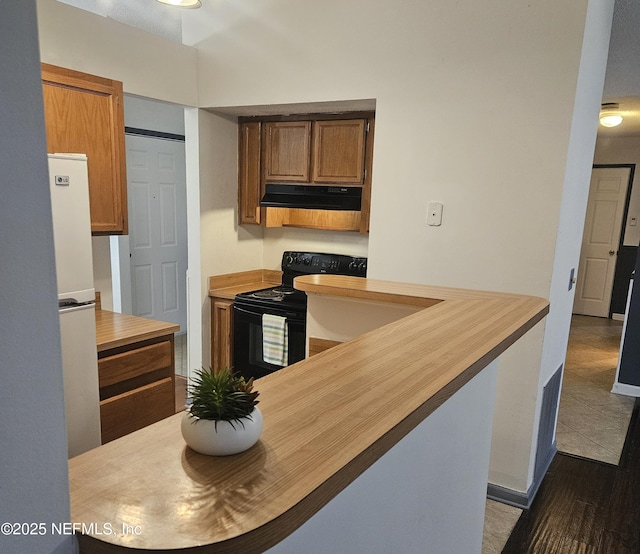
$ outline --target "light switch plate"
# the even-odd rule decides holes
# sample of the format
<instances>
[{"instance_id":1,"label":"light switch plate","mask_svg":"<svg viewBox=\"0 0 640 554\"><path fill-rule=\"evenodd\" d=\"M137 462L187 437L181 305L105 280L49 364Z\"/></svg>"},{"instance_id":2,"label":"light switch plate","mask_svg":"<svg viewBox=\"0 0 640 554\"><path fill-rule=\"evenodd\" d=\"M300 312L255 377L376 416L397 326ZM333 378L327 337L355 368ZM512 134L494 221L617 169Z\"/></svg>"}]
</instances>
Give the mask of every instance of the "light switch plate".
<instances>
[{"instance_id":1,"label":"light switch plate","mask_svg":"<svg viewBox=\"0 0 640 554\"><path fill-rule=\"evenodd\" d=\"M427 224L430 226L440 226L442 223L443 203L433 201L428 203Z\"/></svg>"}]
</instances>

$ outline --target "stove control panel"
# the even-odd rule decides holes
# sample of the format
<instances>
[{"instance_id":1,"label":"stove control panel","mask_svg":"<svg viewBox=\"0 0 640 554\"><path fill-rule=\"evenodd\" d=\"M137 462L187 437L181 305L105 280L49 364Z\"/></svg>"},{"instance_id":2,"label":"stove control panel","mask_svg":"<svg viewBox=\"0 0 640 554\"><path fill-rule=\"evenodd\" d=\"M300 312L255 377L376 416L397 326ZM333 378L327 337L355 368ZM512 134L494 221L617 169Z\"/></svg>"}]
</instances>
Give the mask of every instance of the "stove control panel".
<instances>
[{"instance_id":1,"label":"stove control panel","mask_svg":"<svg viewBox=\"0 0 640 554\"><path fill-rule=\"evenodd\" d=\"M367 258L333 254L301 252L296 252L288 251L283 253L282 265L282 269L284 273L307 274L332 274L363 277L366 277Z\"/></svg>"}]
</instances>

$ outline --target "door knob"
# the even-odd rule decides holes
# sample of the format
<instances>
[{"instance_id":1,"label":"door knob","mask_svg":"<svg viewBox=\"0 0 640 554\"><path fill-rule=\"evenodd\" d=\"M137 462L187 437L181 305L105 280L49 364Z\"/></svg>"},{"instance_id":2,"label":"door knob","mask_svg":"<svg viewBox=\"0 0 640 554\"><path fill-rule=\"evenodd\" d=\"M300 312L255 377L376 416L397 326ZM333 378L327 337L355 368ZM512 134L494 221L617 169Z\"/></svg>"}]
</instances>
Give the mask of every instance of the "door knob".
<instances>
[{"instance_id":1,"label":"door knob","mask_svg":"<svg viewBox=\"0 0 640 554\"><path fill-rule=\"evenodd\" d=\"M610 250L609 253L610 256L612 256L616 253L615 252L614 250Z\"/></svg>"}]
</instances>

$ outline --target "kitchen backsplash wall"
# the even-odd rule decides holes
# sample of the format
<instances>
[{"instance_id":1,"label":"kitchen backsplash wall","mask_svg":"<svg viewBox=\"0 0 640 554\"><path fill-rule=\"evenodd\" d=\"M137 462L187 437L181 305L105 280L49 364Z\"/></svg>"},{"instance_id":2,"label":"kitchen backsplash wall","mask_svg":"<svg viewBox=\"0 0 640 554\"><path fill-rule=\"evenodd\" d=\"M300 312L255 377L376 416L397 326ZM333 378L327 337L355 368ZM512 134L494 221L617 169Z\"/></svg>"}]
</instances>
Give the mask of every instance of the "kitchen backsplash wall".
<instances>
[{"instance_id":1,"label":"kitchen backsplash wall","mask_svg":"<svg viewBox=\"0 0 640 554\"><path fill-rule=\"evenodd\" d=\"M296 228L265 228L263 238L263 268L268 269L279 269L283 252L288 250L318 252L366 257L368 256L368 237L354 232L343 232Z\"/></svg>"}]
</instances>

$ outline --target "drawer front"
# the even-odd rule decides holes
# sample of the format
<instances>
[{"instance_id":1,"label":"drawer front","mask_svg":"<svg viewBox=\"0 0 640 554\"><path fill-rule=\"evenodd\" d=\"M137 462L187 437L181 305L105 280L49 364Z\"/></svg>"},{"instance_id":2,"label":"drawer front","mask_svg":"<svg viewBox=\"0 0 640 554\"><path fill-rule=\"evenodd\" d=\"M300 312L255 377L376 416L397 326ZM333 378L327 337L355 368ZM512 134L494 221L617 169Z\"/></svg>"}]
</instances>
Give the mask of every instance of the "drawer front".
<instances>
[{"instance_id":1,"label":"drawer front","mask_svg":"<svg viewBox=\"0 0 640 554\"><path fill-rule=\"evenodd\" d=\"M175 410L175 396L173 379L168 377L160 381L127 392L100 402L102 442L103 444L149 425L174 414Z\"/></svg>"},{"instance_id":2,"label":"drawer front","mask_svg":"<svg viewBox=\"0 0 640 554\"><path fill-rule=\"evenodd\" d=\"M159 343L146 346L99 359L98 363L99 379L99 387L105 387L137 377L146 373L150 373L159 369L171 368L173 360L173 350L171 341L164 341Z\"/></svg>"}]
</instances>

